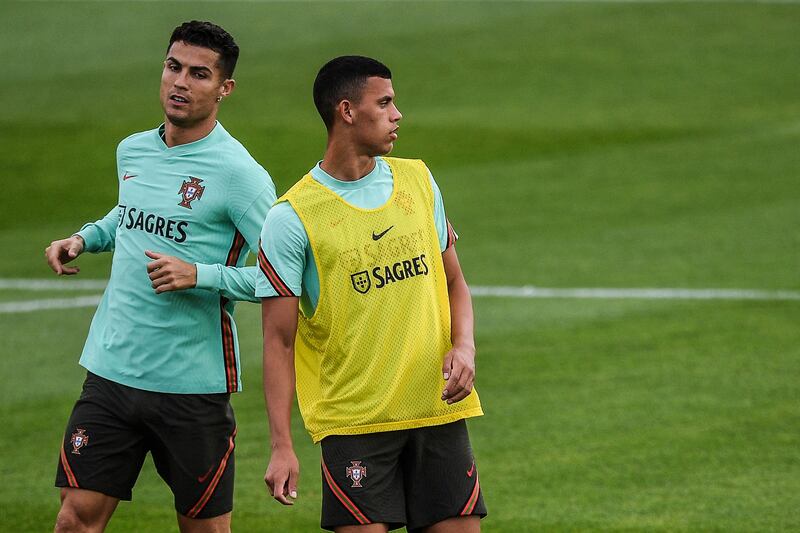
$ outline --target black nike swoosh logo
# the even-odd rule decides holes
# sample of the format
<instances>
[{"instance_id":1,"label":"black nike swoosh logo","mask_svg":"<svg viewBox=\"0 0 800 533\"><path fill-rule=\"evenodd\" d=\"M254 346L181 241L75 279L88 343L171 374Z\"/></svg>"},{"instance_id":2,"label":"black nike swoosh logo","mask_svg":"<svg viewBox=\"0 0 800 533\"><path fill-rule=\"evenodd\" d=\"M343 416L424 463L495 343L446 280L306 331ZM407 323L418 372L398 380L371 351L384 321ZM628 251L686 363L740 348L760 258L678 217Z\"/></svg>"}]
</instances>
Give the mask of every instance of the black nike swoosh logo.
<instances>
[{"instance_id":1,"label":"black nike swoosh logo","mask_svg":"<svg viewBox=\"0 0 800 533\"><path fill-rule=\"evenodd\" d=\"M387 232L391 230L394 226L393 225L388 228L382 232L378 234L372 233L372 239L376 241L383 237Z\"/></svg>"}]
</instances>

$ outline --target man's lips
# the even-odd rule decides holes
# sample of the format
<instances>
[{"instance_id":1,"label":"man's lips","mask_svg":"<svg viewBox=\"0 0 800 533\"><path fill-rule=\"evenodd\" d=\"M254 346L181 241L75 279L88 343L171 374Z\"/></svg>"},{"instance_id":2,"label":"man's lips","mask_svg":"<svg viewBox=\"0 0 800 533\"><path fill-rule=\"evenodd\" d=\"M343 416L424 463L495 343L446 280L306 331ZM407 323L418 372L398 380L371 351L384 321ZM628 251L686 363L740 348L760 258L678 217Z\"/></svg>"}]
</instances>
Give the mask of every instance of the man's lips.
<instances>
[{"instance_id":1,"label":"man's lips","mask_svg":"<svg viewBox=\"0 0 800 533\"><path fill-rule=\"evenodd\" d=\"M189 99L182 95L177 94L173 94L169 96L169 100L174 104L179 106L186 105L189 103Z\"/></svg>"},{"instance_id":2,"label":"man's lips","mask_svg":"<svg viewBox=\"0 0 800 533\"><path fill-rule=\"evenodd\" d=\"M389 133L392 140L396 140L398 137L398 136L397 132L399 128L397 128Z\"/></svg>"}]
</instances>

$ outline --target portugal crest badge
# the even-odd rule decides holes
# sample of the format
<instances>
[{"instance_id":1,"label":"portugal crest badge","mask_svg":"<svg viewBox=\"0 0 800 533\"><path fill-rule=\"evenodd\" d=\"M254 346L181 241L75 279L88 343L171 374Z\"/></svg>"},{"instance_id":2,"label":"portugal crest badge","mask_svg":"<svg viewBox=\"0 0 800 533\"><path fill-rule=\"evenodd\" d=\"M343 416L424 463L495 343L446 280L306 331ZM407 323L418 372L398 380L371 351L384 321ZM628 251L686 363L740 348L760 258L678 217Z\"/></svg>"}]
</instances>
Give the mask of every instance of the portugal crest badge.
<instances>
[{"instance_id":1,"label":"portugal crest badge","mask_svg":"<svg viewBox=\"0 0 800 533\"><path fill-rule=\"evenodd\" d=\"M179 205L192 210L191 202L199 199L202 197L205 187L199 184L204 180L190 176L188 181L183 182L178 194L181 194L182 199Z\"/></svg>"},{"instance_id":2,"label":"portugal crest badge","mask_svg":"<svg viewBox=\"0 0 800 533\"><path fill-rule=\"evenodd\" d=\"M75 454L80 455L79 449L87 445L89 441L89 436L85 434L85 429L76 428L76 433L71 434L71 443L73 447L72 453Z\"/></svg>"},{"instance_id":3,"label":"portugal crest badge","mask_svg":"<svg viewBox=\"0 0 800 533\"><path fill-rule=\"evenodd\" d=\"M355 290L360 293L364 294L370 289L371 283L368 271L365 270L351 275L352 284Z\"/></svg>"},{"instance_id":4,"label":"portugal crest badge","mask_svg":"<svg viewBox=\"0 0 800 533\"><path fill-rule=\"evenodd\" d=\"M361 482L367 475L367 470L366 466L362 466L360 461L351 461L351 466L346 467L346 473L347 477L351 479L353 483L352 486L354 488L358 487L362 487Z\"/></svg>"}]
</instances>

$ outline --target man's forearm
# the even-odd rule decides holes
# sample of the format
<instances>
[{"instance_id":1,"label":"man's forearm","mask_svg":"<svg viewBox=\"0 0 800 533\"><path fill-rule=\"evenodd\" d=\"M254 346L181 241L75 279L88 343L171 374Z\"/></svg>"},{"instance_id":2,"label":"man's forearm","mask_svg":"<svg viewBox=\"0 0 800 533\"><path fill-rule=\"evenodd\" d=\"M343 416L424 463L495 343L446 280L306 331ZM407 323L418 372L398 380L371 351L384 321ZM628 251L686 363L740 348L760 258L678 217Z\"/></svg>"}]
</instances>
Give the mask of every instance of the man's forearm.
<instances>
[{"instance_id":1,"label":"man's forearm","mask_svg":"<svg viewBox=\"0 0 800 533\"><path fill-rule=\"evenodd\" d=\"M292 499L297 497L297 484L299 473L299 464L293 449L291 433L291 412L295 393L294 340L297 328L299 297L275 297L262 299L262 324L264 336L263 353L263 377L264 393L269 423L271 442L270 460L264 478L271 495L283 505L292 505Z\"/></svg>"},{"instance_id":2,"label":"man's forearm","mask_svg":"<svg viewBox=\"0 0 800 533\"><path fill-rule=\"evenodd\" d=\"M269 423L272 448L292 448L291 427L291 412L295 391L295 374L293 360L293 347L288 347L276 339L266 338L264 344L263 381L265 399Z\"/></svg>"},{"instance_id":3,"label":"man's forearm","mask_svg":"<svg viewBox=\"0 0 800 533\"><path fill-rule=\"evenodd\" d=\"M464 278L460 276L448 284L451 318L451 341L453 345L467 348L475 350L474 335L474 317L470 293Z\"/></svg>"}]
</instances>

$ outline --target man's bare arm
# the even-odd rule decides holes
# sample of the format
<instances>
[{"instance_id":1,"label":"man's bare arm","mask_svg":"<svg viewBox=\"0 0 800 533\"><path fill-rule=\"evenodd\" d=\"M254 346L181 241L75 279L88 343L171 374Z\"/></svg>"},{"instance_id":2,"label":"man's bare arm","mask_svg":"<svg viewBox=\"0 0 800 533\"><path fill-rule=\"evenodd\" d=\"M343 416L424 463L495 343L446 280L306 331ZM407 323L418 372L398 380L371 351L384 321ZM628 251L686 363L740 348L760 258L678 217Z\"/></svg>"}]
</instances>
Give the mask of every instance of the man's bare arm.
<instances>
[{"instance_id":1,"label":"man's bare arm","mask_svg":"<svg viewBox=\"0 0 800 533\"><path fill-rule=\"evenodd\" d=\"M451 315L451 339L453 347L445 356L442 371L446 384L441 398L449 404L457 402L467 397L472 391L475 375L475 365L474 318L470 294L453 245L442 254L447 281Z\"/></svg>"},{"instance_id":2,"label":"man's bare arm","mask_svg":"<svg viewBox=\"0 0 800 533\"><path fill-rule=\"evenodd\" d=\"M291 433L291 412L295 394L294 341L297 329L299 297L273 297L262 299L262 324L264 336L263 353L263 381L266 406L269 422L271 445L271 456L264 478L271 494L276 500L285 505L292 505L292 499L296 498L299 475L299 463L293 449Z\"/></svg>"}]
</instances>

